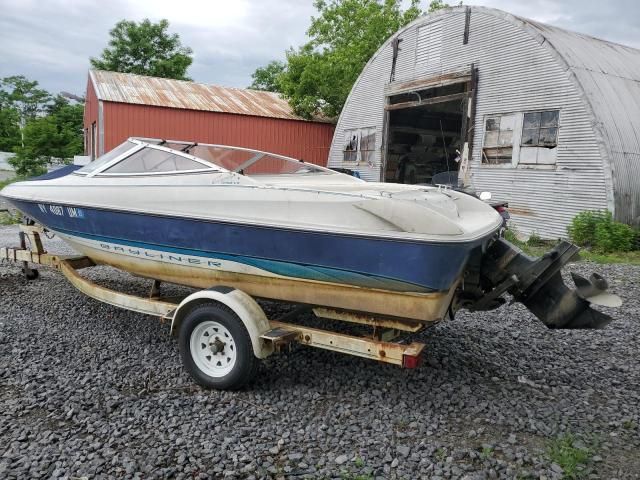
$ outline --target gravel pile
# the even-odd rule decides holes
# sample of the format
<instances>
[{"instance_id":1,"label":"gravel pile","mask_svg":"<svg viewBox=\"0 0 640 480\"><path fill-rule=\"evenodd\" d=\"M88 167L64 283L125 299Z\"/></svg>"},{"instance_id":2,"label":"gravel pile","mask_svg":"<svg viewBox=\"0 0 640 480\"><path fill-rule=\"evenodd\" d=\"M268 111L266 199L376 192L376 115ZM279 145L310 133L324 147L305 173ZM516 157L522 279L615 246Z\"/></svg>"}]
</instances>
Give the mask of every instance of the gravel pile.
<instances>
[{"instance_id":1,"label":"gravel pile","mask_svg":"<svg viewBox=\"0 0 640 480\"><path fill-rule=\"evenodd\" d=\"M255 383L248 390L232 393L200 390L182 369L175 339L169 337L168 326L154 319L101 304L76 292L58 273L41 268L41 279L27 283L16 266L2 264L0 270L0 478L169 478L340 478L344 479L415 478L562 478L567 472L547 454L553 439L569 432L578 446L589 448L587 478L640 478L640 266L577 264L571 268L584 274L596 269L610 280L611 290L623 296L624 306L614 312L615 320L605 331L549 331L519 304L482 314L462 314L414 337L427 344L424 365L416 370L406 370L353 357L300 347L265 360ZM149 283L100 266L91 274L102 282L137 292L145 292ZM15 244L16 227L0 227L0 246ZM50 250L62 250L57 241Z\"/></svg>"}]
</instances>

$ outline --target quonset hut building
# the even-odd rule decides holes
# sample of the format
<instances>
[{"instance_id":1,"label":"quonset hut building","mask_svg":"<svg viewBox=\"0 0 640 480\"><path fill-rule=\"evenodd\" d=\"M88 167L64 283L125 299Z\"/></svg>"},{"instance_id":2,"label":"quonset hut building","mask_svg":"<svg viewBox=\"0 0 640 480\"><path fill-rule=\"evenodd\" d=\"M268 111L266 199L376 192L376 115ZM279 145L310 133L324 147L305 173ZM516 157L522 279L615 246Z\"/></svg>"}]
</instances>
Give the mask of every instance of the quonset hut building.
<instances>
[{"instance_id":1,"label":"quonset hut building","mask_svg":"<svg viewBox=\"0 0 640 480\"><path fill-rule=\"evenodd\" d=\"M338 122L329 154L329 166L356 170L367 180L412 183L433 183L451 175L477 191L491 191L494 199L509 201L513 221L520 232L550 238L566 237L566 227L578 212L590 209L609 209L616 219L630 224L640 224L640 50L528 20L494 9L461 6L443 10L417 19L389 39L369 61L352 89Z\"/></svg>"}]
</instances>

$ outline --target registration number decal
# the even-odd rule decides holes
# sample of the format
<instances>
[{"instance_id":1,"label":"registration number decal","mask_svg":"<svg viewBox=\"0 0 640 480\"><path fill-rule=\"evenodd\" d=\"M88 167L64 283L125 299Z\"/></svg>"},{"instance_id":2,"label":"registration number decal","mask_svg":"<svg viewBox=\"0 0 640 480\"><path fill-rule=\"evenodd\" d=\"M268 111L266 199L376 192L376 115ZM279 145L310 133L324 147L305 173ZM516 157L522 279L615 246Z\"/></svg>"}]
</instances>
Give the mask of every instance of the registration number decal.
<instances>
[{"instance_id":1,"label":"registration number decal","mask_svg":"<svg viewBox=\"0 0 640 480\"><path fill-rule=\"evenodd\" d=\"M45 214L52 214L56 216L66 217L73 218L85 218L85 214L83 210L79 208L75 207L66 207L58 205L54 205L38 204L38 207L41 212Z\"/></svg>"}]
</instances>

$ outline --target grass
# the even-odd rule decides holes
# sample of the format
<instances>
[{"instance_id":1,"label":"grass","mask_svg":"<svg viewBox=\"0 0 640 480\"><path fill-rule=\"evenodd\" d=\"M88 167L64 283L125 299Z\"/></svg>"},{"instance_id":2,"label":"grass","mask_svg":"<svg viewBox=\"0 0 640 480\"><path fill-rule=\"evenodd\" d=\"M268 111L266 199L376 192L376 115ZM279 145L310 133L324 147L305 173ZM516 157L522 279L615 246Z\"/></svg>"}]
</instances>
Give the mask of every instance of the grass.
<instances>
[{"instance_id":1,"label":"grass","mask_svg":"<svg viewBox=\"0 0 640 480\"><path fill-rule=\"evenodd\" d=\"M9 213L5 212L0 212L0 226L5 226L20 223L21 218L19 214L13 215ZM23 179L20 177L13 177L5 180L0 180L0 191L6 186L12 183Z\"/></svg>"},{"instance_id":2,"label":"grass","mask_svg":"<svg viewBox=\"0 0 640 480\"><path fill-rule=\"evenodd\" d=\"M559 465L563 470L563 478L572 480L582 478L588 473L587 466L591 458L591 452L588 448L576 445L576 439L571 433L566 433L550 441L547 447L547 455L551 461Z\"/></svg>"},{"instance_id":3,"label":"grass","mask_svg":"<svg viewBox=\"0 0 640 480\"><path fill-rule=\"evenodd\" d=\"M534 256L541 256L552 248L556 242L541 239L536 235L532 235L530 239L526 241L520 240L517 235L517 231L512 228L505 231L505 239L524 251L527 255Z\"/></svg>"},{"instance_id":4,"label":"grass","mask_svg":"<svg viewBox=\"0 0 640 480\"><path fill-rule=\"evenodd\" d=\"M640 265L640 250L624 252L598 253L582 248L579 255L579 260L589 261L601 264L625 264ZM557 242L555 241L543 240L538 237L533 235L529 240L525 241L518 239L517 234L511 229L506 231L505 235L505 239L517 246L528 255L538 257L549 251Z\"/></svg>"},{"instance_id":5,"label":"grass","mask_svg":"<svg viewBox=\"0 0 640 480\"><path fill-rule=\"evenodd\" d=\"M590 261L601 264L625 264L640 265L640 250L624 252L615 252L604 254L592 252L584 249L580 253L580 258L584 260Z\"/></svg>"},{"instance_id":6,"label":"grass","mask_svg":"<svg viewBox=\"0 0 640 480\"><path fill-rule=\"evenodd\" d=\"M20 177L13 177L4 180L0 180L0 190L6 186L10 184L24 179Z\"/></svg>"},{"instance_id":7,"label":"grass","mask_svg":"<svg viewBox=\"0 0 640 480\"><path fill-rule=\"evenodd\" d=\"M4 226L21 223L21 216L17 213L15 216L10 213L4 212L0 212L0 226Z\"/></svg>"},{"instance_id":8,"label":"grass","mask_svg":"<svg viewBox=\"0 0 640 480\"><path fill-rule=\"evenodd\" d=\"M481 452L480 453L481 458L486 459L492 457L494 452L493 448L489 447L483 447Z\"/></svg>"}]
</instances>

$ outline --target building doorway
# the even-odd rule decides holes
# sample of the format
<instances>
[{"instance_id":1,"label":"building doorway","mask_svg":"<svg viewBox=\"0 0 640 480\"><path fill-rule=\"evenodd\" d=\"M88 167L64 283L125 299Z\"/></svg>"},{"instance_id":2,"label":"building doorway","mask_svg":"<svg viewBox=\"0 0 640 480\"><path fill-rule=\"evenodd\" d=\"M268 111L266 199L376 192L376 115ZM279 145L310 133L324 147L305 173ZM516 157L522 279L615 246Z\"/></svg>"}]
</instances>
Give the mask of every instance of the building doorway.
<instances>
[{"instance_id":1,"label":"building doorway","mask_svg":"<svg viewBox=\"0 0 640 480\"><path fill-rule=\"evenodd\" d=\"M463 158L464 147L467 140L467 119L465 113L469 111L470 91L470 78L457 82L388 95L386 108L387 112L387 138L383 177L384 182L411 184L443 184L455 186L459 184L459 172Z\"/></svg>"}]
</instances>

